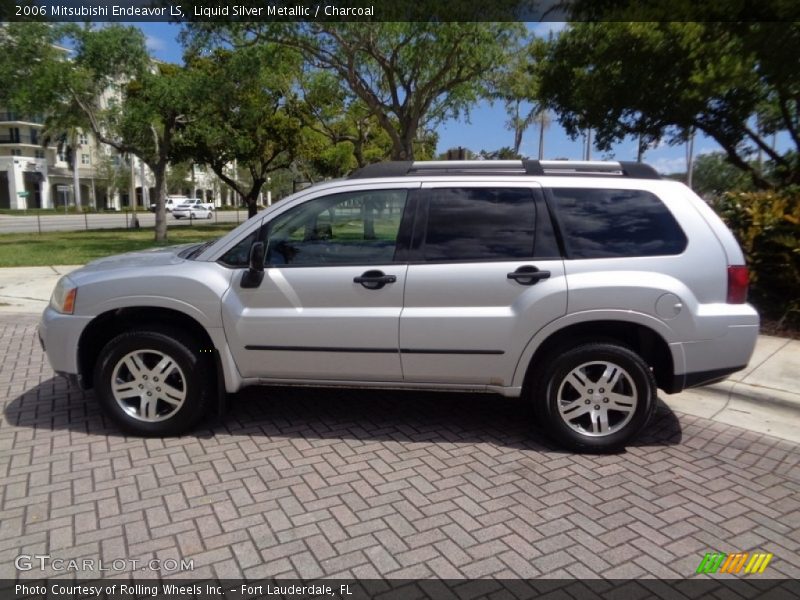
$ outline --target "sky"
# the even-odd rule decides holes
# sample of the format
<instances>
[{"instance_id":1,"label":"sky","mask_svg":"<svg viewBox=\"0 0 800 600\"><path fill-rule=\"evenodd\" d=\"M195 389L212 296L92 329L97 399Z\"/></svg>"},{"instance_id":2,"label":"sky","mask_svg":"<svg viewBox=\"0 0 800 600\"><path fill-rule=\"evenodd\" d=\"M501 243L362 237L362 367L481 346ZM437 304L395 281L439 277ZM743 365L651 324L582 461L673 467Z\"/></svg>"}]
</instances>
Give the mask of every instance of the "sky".
<instances>
[{"instance_id":1,"label":"sky","mask_svg":"<svg viewBox=\"0 0 800 600\"><path fill-rule=\"evenodd\" d=\"M478 152L483 149L490 151L506 146L513 147L513 132L506 128L507 117L503 104L483 101L471 110L468 118L447 121L437 127L439 138L437 153L444 152L451 148L462 147ZM148 48L153 56L162 60L182 63L182 50L177 38L181 28L175 24L157 22L151 23L140 22L131 24L141 28L146 35ZM580 161L583 157L583 143L581 139L572 140L554 118L552 124L545 130L544 159L562 158ZM684 145L672 146L663 144L647 151L644 160L663 174L686 172L686 149ZM592 160L636 160L637 145L635 140L628 140L613 147L611 151L602 153L592 148ZM538 157L539 128L534 125L525 132L520 152L523 156ZM699 133L695 140L694 156L721 150L713 139ZM565 24L554 22L530 24L530 29L539 36L546 37L548 33L560 31ZM779 138L778 147L784 141Z\"/></svg>"}]
</instances>

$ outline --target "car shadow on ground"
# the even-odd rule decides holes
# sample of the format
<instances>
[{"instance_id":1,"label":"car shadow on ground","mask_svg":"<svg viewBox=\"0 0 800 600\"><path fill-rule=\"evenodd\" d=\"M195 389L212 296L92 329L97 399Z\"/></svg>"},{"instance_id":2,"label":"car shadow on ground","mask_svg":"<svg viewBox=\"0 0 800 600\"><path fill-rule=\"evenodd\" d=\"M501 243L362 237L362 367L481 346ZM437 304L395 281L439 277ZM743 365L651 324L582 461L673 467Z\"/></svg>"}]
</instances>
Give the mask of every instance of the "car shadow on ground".
<instances>
[{"instance_id":1,"label":"car shadow on ground","mask_svg":"<svg viewBox=\"0 0 800 600\"><path fill-rule=\"evenodd\" d=\"M531 406L521 400L490 394L356 389L264 386L249 388L229 398L226 412L222 417L210 416L187 435L200 439L222 435L317 439L346 439L363 441L487 443L505 447L552 452L562 452L536 426ZM26 391L6 404L3 411L8 424L40 430L65 430L92 435L125 436L112 421L103 415L92 392L85 392L62 378L51 378ZM667 446L680 444L682 437L681 424L672 410L659 400L656 413L645 429L630 446Z\"/></svg>"}]
</instances>

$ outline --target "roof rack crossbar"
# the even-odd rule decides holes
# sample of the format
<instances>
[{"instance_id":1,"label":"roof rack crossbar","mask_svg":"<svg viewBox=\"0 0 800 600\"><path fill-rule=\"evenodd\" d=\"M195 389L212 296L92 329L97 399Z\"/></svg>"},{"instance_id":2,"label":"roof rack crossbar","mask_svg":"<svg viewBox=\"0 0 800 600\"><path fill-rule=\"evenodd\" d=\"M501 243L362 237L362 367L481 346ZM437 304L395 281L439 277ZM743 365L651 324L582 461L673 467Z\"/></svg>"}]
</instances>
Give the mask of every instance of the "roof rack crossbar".
<instances>
[{"instance_id":1,"label":"roof rack crossbar","mask_svg":"<svg viewBox=\"0 0 800 600\"><path fill-rule=\"evenodd\" d=\"M527 160L481 160L435 161L397 161L371 164L354 171L348 178L353 179L388 177L399 177L411 175L451 175L460 174L469 175L486 174L509 175L560 176L611 176L647 179L660 179L659 174L650 166L643 163L624 161L567 161L563 160L549 161Z\"/></svg>"}]
</instances>

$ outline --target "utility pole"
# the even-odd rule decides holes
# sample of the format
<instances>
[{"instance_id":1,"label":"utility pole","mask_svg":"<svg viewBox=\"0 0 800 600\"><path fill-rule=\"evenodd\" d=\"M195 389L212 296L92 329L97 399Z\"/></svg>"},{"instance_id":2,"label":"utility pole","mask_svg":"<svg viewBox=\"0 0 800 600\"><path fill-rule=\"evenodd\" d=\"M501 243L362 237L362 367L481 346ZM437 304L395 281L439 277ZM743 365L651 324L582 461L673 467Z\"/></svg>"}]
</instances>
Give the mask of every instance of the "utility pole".
<instances>
[{"instance_id":1,"label":"utility pole","mask_svg":"<svg viewBox=\"0 0 800 600\"><path fill-rule=\"evenodd\" d=\"M694 143L695 133L694 129L690 129L687 141L686 151L687 169L687 186L692 189L693 179L693 171L694 149Z\"/></svg>"},{"instance_id":2,"label":"utility pole","mask_svg":"<svg viewBox=\"0 0 800 600\"><path fill-rule=\"evenodd\" d=\"M587 129L586 139L585 160L590 162L591 158L592 133L591 128Z\"/></svg>"},{"instance_id":3,"label":"utility pole","mask_svg":"<svg viewBox=\"0 0 800 600\"><path fill-rule=\"evenodd\" d=\"M545 118L545 113L546 112L542 111L540 117L539 138L538 159L543 161L544 155L544 140Z\"/></svg>"}]
</instances>

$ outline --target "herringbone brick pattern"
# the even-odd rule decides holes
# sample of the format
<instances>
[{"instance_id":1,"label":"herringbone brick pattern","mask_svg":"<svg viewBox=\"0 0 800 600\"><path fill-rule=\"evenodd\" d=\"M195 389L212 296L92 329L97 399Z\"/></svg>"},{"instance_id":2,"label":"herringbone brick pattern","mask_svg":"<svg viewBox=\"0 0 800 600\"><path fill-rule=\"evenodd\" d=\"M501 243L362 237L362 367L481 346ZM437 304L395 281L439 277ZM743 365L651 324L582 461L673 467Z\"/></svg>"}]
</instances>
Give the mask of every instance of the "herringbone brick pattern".
<instances>
[{"instance_id":1,"label":"herringbone brick pattern","mask_svg":"<svg viewBox=\"0 0 800 600\"><path fill-rule=\"evenodd\" d=\"M4 409L0 429L0 577L41 576L39 570L17 574L13 562L18 555L48 554L66 559L194 560L194 571L140 574L146 576L223 577L440 577L444 578L633 577L681 578L692 574L705 551L765 550L776 555L768 570L772 577L800 578L800 452L793 444L698 418L676 415L663 406L642 439L623 455L581 456L560 452L529 427L530 413L520 401L475 395L260 388L242 393L222 422L211 420L193 434L177 439L126 438L99 413L93 397L54 377L35 339L34 317L0 317L0 392ZM44 575L64 575L50 568ZM98 575L130 575L113 571Z\"/></svg>"}]
</instances>

